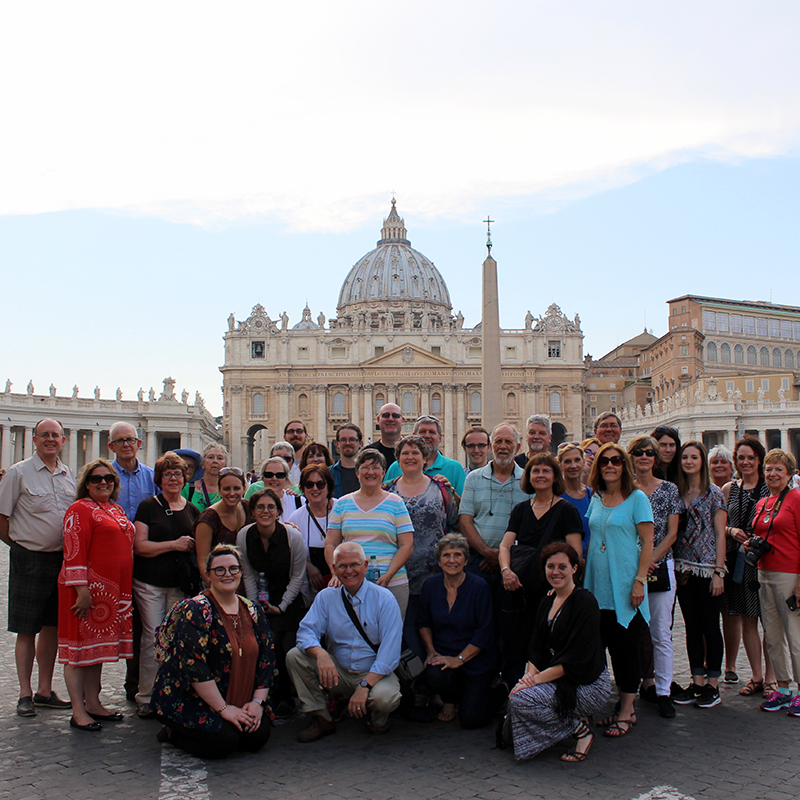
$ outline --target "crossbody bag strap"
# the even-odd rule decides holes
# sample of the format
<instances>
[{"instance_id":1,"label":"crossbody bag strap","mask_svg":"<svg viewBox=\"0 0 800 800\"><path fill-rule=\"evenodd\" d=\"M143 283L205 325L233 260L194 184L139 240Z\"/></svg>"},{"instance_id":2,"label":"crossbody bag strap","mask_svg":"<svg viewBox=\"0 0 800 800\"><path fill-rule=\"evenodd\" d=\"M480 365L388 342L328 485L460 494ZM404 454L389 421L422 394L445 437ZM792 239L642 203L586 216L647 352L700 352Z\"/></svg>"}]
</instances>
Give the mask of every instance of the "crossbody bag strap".
<instances>
[{"instance_id":1,"label":"crossbody bag strap","mask_svg":"<svg viewBox=\"0 0 800 800\"><path fill-rule=\"evenodd\" d=\"M341 595L347 613L359 633L365 641L373 650L377 654L379 648L371 640L363 628L355 612L351 602L347 597L345 588L341 586Z\"/></svg>"}]
</instances>

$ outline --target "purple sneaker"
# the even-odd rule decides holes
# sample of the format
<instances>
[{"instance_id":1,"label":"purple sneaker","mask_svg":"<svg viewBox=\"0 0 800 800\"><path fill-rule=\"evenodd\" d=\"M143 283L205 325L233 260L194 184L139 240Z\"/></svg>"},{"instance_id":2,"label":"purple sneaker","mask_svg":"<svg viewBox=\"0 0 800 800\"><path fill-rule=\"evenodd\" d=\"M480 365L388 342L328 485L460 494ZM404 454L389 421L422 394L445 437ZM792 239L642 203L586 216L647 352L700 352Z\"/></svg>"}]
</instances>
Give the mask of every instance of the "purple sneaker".
<instances>
[{"instance_id":1,"label":"purple sneaker","mask_svg":"<svg viewBox=\"0 0 800 800\"><path fill-rule=\"evenodd\" d=\"M800 695L796 695L789 704L787 708L787 714L791 716L800 717Z\"/></svg>"},{"instance_id":2,"label":"purple sneaker","mask_svg":"<svg viewBox=\"0 0 800 800\"><path fill-rule=\"evenodd\" d=\"M761 710L770 712L773 711L777 711L790 705L793 699L791 693L784 693L780 691L774 691L760 706Z\"/></svg>"}]
</instances>

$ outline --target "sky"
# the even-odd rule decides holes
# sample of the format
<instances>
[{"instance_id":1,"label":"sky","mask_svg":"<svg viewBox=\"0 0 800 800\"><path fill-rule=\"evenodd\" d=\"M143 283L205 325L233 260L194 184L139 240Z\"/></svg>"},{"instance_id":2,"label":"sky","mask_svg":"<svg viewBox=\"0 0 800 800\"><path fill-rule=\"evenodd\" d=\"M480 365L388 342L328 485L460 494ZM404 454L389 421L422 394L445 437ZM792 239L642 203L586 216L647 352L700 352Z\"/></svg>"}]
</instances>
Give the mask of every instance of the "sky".
<instances>
[{"instance_id":1,"label":"sky","mask_svg":"<svg viewBox=\"0 0 800 800\"><path fill-rule=\"evenodd\" d=\"M181 2L5 4L0 19L0 272L7 287L0 306L0 382L69 394L76 383L85 397L98 385L104 398L120 387L126 400L171 376L192 395L199 389L213 413L219 413L223 335L229 312L244 320L257 302L275 319L285 310L294 325L305 305L334 317L339 290L349 268L374 246L394 194L413 246L437 264L468 327L480 320L480 269L485 253L485 217L490 214L499 278L501 326L521 328L527 309L538 317L555 301L570 318L580 314L586 352L598 357L646 327L658 336L666 332L666 300L687 293L800 305L798 269L800 202L800 6L795 2L619 2L414 2L387 4L346 0L333 4L313 1L302 4Z\"/></svg>"}]
</instances>

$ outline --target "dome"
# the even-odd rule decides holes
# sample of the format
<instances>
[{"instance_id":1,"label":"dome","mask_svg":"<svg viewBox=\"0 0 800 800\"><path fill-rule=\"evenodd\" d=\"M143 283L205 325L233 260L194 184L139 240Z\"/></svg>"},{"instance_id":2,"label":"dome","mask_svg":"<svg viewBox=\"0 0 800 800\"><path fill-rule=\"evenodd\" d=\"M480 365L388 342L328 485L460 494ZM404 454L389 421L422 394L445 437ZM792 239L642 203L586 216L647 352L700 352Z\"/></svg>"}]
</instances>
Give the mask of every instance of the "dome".
<instances>
[{"instance_id":1,"label":"dome","mask_svg":"<svg viewBox=\"0 0 800 800\"><path fill-rule=\"evenodd\" d=\"M449 315L452 309L449 292L442 276L430 260L410 246L404 222L396 212L396 202L393 197L390 214L384 221L378 246L364 256L352 267L342 286L338 302L338 313L341 317L357 309L386 307L387 303L395 304L399 301L413 304L414 308L436 310Z\"/></svg>"}]
</instances>

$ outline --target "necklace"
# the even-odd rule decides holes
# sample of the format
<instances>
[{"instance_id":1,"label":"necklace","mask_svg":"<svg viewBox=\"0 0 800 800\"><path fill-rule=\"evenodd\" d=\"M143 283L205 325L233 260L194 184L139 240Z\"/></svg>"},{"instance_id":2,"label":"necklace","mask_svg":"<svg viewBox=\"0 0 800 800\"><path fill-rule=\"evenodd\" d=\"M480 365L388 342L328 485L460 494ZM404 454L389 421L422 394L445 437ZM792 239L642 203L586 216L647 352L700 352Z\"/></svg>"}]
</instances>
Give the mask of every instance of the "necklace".
<instances>
[{"instance_id":1,"label":"necklace","mask_svg":"<svg viewBox=\"0 0 800 800\"><path fill-rule=\"evenodd\" d=\"M231 613L225 612L226 615L232 627L238 650L238 655L242 657L242 639L240 635L240 618L241 608L237 608L236 613Z\"/></svg>"},{"instance_id":2,"label":"necklace","mask_svg":"<svg viewBox=\"0 0 800 800\"><path fill-rule=\"evenodd\" d=\"M607 508L604 505L602 506L603 512L601 521L602 523L601 543L600 552L606 552L606 529L609 516L610 518L611 509Z\"/></svg>"}]
</instances>

